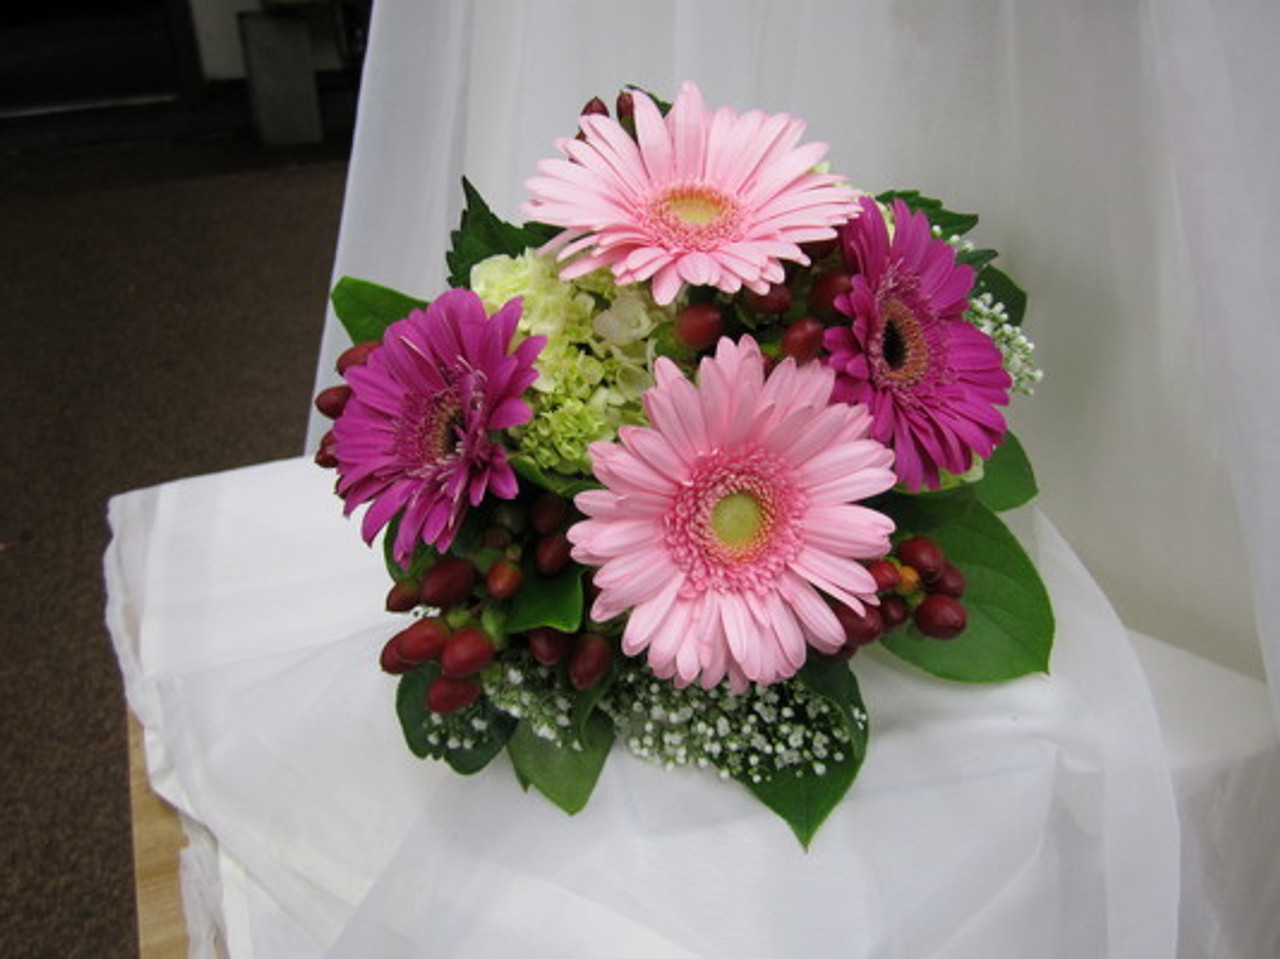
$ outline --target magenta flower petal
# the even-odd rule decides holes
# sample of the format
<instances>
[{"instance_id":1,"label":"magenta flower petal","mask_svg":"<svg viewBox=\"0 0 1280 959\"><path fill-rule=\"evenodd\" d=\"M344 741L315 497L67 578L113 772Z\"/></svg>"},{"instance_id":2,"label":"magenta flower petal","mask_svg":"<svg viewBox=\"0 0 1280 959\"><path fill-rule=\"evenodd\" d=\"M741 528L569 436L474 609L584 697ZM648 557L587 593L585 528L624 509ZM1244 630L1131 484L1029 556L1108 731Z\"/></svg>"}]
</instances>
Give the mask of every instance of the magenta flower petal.
<instances>
[{"instance_id":1,"label":"magenta flower petal","mask_svg":"<svg viewBox=\"0 0 1280 959\"><path fill-rule=\"evenodd\" d=\"M821 593L856 609L875 601L875 582L859 561L884 556L894 524L887 517L852 501L882 492L893 484L892 452L868 436L872 419L863 408L829 402L834 374L816 363L801 367L786 359L765 378L763 357L748 336L736 344L722 338L713 357L703 358L696 388L667 361L660 361L644 403L652 427L624 427L617 443L596 443L589 448L595 475L607 488L581 493L574 501L587 518L569 529L575 559L598 568L593 579L600 592L590 614L600 622L628 612L622 647L629 656L646 652L654 675L710 688L725 680L740 691L750 682L768 684L793 676L803 663L808 644L830 652L843 642L843 630Z\"/></svg>"},{"instance_id":2,"label":"magenta flower petal","mask_svg":"<svg viewBox=\"0 0 1280 959\"><path fill-rule=\"evenodd\" d=\"M851 290L835 304L852 321L846 326L829 328L824 337L828 366L837 373L833 397L842 402L865 404L872 414L871 436L894 449L898 479L907 489L938 488L942 470L961 474L972 467L974 455L986 459L1005 436L1005 421L997 406L1007 406L1011 381L994 341L963 318L974 277L971 267L956 263L951 247L932 237L927 219L895 200L892 240L877 203L864 196L861 215L840 229L846 260L858 268Z\"/></svg>"},{"instance_id":3,"label":"magenta flower petal","mask_svg":"<svg viewBox=\"0 0 1280 959\"><path fill-rule=\"evenodd\" d=\"M616 120L596 115L580 118L584 139L558 141L557 147L566 159L544 161L528 185L532 197L521 209L529 218L566 228L552 244L564 259L584 253L566 266L561 275L569 279L602 267L611 268L618 283L651 281L654 298L660 305L671 302L685 283L715 287L732 294L744 286L761 291L784 276L779 259L808 263L798 244L831 237L835 227L858 213L854 192L837 177L811 172L827 151L824 143L797 146L805 125L788 115L737 114L725 108L707 112L697 87L686 82L665 118L645 94L634 92L636 135L634 140Z\"/></svg>"},{"instance_id":4,"label":"magenta flower petal","mask_svg":"<svg viewBox=\"0 0 1280 959\"><path fill-rule=\"evenodd\" d=\"M478 297L465 289L443 293L425 311L417 310L389 327L367 363L346 371L353 394L334 426L334 453L338 461L338 493L344 497L348 514L364 503L370 504L362 523L362 534L369 543L397 514L401 520L392 550L398 562L407 563L420 542L445 551L454 538L468 507L478 505L489 491L502 498L514 498L518 488L504 449L490 433L529 422L533 411L519 396L537 377L532 365L544 340L530 337L511 352L511 342L520 313L519 300L508 303L490 319Z\"/></svg>"}]
</instances>

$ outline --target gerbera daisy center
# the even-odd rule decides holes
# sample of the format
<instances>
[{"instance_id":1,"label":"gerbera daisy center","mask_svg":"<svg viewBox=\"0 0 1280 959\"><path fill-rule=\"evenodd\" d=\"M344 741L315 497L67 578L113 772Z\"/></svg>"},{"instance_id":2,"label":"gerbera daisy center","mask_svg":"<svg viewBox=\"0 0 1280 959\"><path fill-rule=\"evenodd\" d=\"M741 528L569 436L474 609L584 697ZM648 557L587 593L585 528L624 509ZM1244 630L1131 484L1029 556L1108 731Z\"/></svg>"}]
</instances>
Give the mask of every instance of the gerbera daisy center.
<instances>
[{"instance_id":1,"label":"gerbera daisy center","mask_svg":"<svg viewBox=\"0 0 1280 959\"><path fill-rule=\"evenodd\" d=\"M466 429L465 417L460 400L455 391L451 390L433 395L412 395L406 398L397 445L405 461L419 463L423 469L429 469L456 452L460 436Z\"/></svg>"},{"instance_id":2,"label":"gerbera daisy center","mask_svg":"<svg viewBox=\"0 0 1280 959\"><path fill-rule=\"evenodd\" d=\"M737 205L730 195L703 185L681 185L665 190L656 197L650 206L647 219L654 234L660 241L678 248L694 249L709 248L717 245L734 235L739 220Z\"/></svg>"},{"instance_id":3,"label":"gerbera daisy center","mask_svg":"<svg viewBox=\"0 0 1280 959\"><path fill-rule=\"evenodd\" d=\"M893 297L880 307L883 320L882 332L878 344L873 344L873 355L878 356L881 376L898 385L913 386L923 378L930 368L930 353L923 325L910 306Z\"/></svg>"},{"instance_id":4,"label":"gerbera daisy center","mask_svg":"<svg viewBox=\"0 0 1280 959\"><path fill-rule=\"evenodd\" d=\"M667 199L667 210L677 218L690 225L699 225L714 221L725 212L725 207L720 198L704 192L673 195Z\"/></svg>"},{"instance_id":5,"label":"gerbera daisy center","mask_svg":"<svg viewBox=\"0 0 1280 959\"><path fill-rule=\"evenodd\" d=\"M765 518L761 504L751 493L735 492L725 496L716 503L711 512L711 526L715 534L725 546L735 548L748 545L761 533Z\"/></svg>"},{"instance_id":6,"label":"gerbera daisy center","mask_svg":"<svg viewBox=\"0 0 1280 959\"><path fill-rule=\"evenodd\" d=\"M690 480L676 497L666 523L666 542L672 558L686 572L696 589L754 590L768 587L801 547L800 521L807 503L783 460L762 451L734 455L720 450L696 463Z\"/></svg>"}]
</instances>

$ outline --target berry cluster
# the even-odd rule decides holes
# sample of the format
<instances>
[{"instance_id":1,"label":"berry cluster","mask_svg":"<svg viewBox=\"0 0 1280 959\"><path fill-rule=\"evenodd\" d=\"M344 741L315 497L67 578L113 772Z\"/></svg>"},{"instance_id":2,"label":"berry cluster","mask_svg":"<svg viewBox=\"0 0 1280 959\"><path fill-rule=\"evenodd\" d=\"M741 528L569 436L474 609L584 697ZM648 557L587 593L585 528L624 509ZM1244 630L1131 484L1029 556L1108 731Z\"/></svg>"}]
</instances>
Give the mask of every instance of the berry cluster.
<instances>
[{"instance_id":1,"label":"berry cluster","mask_svg":"<svg viewBox=\"0 0 1280 959\"><path fill-rule=\"evenodd\" d=\"M471 705L484 694L483 674L503 650L526 651L542 666L562 666L571 687L583 691L601 682L613 663L614 645L603 633L588 630L574 635L546 627L509 637L502 627L505 610L526 583L526 564L541 577L552 577L564 571L571 562L571 545L565 532L575 517L569 500L551 493L495 504L473 548L440 556L430 553L414 563L390 588L385 600L388 612L423 612L422 617L390 638L381 651L380 664L388 674L403 674L434 662L439 671L428 687L426 703L431 711L446 715ZM317 410L333 420L341 416L352 392L346 384L326 388L315 399ZM379 344L366 342L349 348L338 358L337 369L340 374L366 361ZM332 431L323 438L315 459L320 466L336 468Z\"/></svg>"},{"instance_id":2,"label":"berry cluster","mask_svg":"<svg viewBox=\"0 0 1280 959\"><path fill-rule=\"evenodd\" d=\"M352 394L352 388L344 383L323 389L315 398L314 402L318 411L329 419L334 420L341 416ZM336 371L343 376L352 367L367 363L369 356L382 345L376 341L369 341L353 345L340 354L336 362ZM314 461L323 468L334 469L339 465L334 450L334 434L330 430L322 437Z\"/></svg>"},{"instance_id":3,"label":"berry cluster","mask_svg":"<svg viewBox=\"0 0 1280 959\"><path fill-rule=\"evenodd\" d=\"M834 267L811 274L794 270L791 282L774 284L763 294L744 289L732 304L713 301L692 301L678 312L672 332L676 344L684 349L701 352L709 349L729 330L735 315L767 344L772 340L759 326L773 326L780 331L772 352L779 358L792 358L798 363L806 363L818 357L822 351L825 323L837 320L836 298L850 289L852 282L850 273ZM836 247L836 240L804 245L805 251L814 263L830 258Z\"/></svg>"},{"instance_id":4,"label":"berry cluster","mask_svg":"<svg viewBox=\"0 0 1280 959\"><path fill-rule=\"evenodd\" d=\"M911 536L898 542L891 556L873 562L867 567L876 582L880 606L865 606L861 615L841 604L831 604L845 632L847 642L837 655L846 658L853 655L858 649L901 627L910 619L921 634L932 639L948 640L959 636L967 627L967 612L960 601L965 591L965 577L959 569L948 561L937 543L925 536Z\"/></svg>"},{"instance_id":5,"label":"berry cluster","mask_svg":"<svg viewBox=\"0 0 1280 959\"><path fill-rule=\"evenodd\" d=\"M526 585L526 566L533 577L552 577L566 570L571 561L566 529L575 516L568 501L552 493L542 493L532 498L498 504L490 514L474 550L431 558L420 578L409 575L393 584L386 599L388 610L406 612L425 606L439 614L425 616L390 639L382 651L381 665L388 673L403 673L438 660L439 674L428 687L427 707L437 713L448 713L471 705L484 692L483 673L504 649L514 656L530 655L542 667L563 667L564 677L579 692L597 685L608 674L614 658L614 643L602 633L590 629L572 634L545 626L509 636L502 627L509 603Z\"/></svg>"}]
</instances>

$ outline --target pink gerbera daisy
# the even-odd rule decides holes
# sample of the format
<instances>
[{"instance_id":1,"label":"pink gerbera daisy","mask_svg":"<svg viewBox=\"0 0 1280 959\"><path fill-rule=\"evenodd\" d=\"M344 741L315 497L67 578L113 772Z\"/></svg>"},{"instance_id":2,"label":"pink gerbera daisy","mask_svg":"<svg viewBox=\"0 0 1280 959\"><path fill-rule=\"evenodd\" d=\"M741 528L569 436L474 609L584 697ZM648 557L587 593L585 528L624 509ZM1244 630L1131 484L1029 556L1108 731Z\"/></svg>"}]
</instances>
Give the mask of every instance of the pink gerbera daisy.
<instances>
[{"instance_id":1,"label":"pink gerbera daisy","mask_svg":"<svg viewBox=\"0 0 1280 959\"><path fill-rule=\"evenodd\" d=\"M1002 366L1002 354L990 337L963 319L974 277L972 267L957 264L951 246L933 238L927 218L896 199L892 240L876 201L864 196L861 215L840 230L846 259L856 270L851 290L835 304L853 323L826 330L824 344L831 354L826 362L837 374L833 399L868 405L872 415L872 436L894 448L897 476L907 489L938 488L942 470L960 474L972 467L974 453L986 460L1003 438L1007 424L997 407L1008 404L1011 379Z\"/></svg>"},{"instance_id":2,"label":"pink gerbera daisy","mask_svg":"<svg viewBox=\"0 0 1280 959\"><path fill-rule=\"evenodd\" d=\"M833 374L816 363L800 367L786 359L765 380L761 352L749 336L737 344L721 338L715 356L703 359L696 388L664 357L655 366L656 385L643 396L651 427L622 427L619 443L595 443L590 450L596 476L607 488L578 494L575 503L588 518L569 529L575 560L598 567L593 580L600 591L590 615L602 622L629 610L622 647L629 656L648 650L648 663L658 676L712 688L727 676L739 692L750 682L767 684L792 676L805 662L808 645L830 653L845 643L843 630L823 594L857 611L875 600L876 582L858 560L884 556L893 527L891 519L853 501L882 492L893 484L892 452L867 436L871 422L865 408L829 403Z\"/></svg>"},{"instance_id":3,"label":"pink gerbera daisy","mask_svg":"<svg viewBox=\"0 0 1280 959\"><path fill-rule=\"evenodd\" d=\"M809 263L798 244L833 237L834 227L856 213L855 194L839 177L813 171L828 149L824 143L797 145L805 124L785 114L737 113L725 107L709 113L696 86L686 82L666 118L643 92L634 93L636 139L615 120L598 114L580 117L583 139L561 139L555 144L566 159L548 159L538 166L544 176L528 182L533 197L521 210L532 219L567 228L553 243L563 259L583 252L561 274L566 280L608 266L620 284L652 280L652 293L659 305L671 302L683 283L712 286L731 294L744 286L760 293L784 278L780 259Z\"/></svg>"},{"instance_id":4,"label":"pink gerbera daisy","mask_svg":"<svg viewBox=\"0 0 1280 959\"><path fill-rule=\"evenodd\" d=\"M490 433L529 422L533 410L519 397L538 376L532 366L546 339L532 336L509 350L522 309L518 299L509 302L490 318L478 296L466 289L443 293L429 307L391 325L365 365L350 368L345 375L353 393L334 427L334 452L338 462L338 492L345 500L348 515L362 503L371 502L361 528L367 542L395 516L402 513L393 548L397 561L406 565L420 541L445 551L453 540L468 505L478 506L488 490L505 499L517 495L517 481L502 446Z\"/></svg>"}]
</instances>

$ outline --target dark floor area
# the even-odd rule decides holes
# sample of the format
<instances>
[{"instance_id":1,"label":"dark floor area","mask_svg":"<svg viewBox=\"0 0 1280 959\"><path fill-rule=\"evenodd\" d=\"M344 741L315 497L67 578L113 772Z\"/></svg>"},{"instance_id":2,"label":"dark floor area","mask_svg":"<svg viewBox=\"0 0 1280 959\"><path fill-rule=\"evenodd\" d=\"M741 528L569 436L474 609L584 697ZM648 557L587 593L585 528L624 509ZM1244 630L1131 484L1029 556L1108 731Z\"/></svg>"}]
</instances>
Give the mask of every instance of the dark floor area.
<instances>
[{"instance_id":1,"label":"dark floor area","mask_svg":"<svg viewBox=\"0 0 1280 959\"><path fill-rule=\"evenodd\" d=\"M0 633L3 733L0 743L0 855L4 864L4 893L0 913L0 954L9 957L130 957L136 955L125 712L120 676L103 621L102 555L108 540L105 503L112 494L168 480L301 454L345 180L345 144L281 151L265 150L246 137L144 138L77 146L47 137L0 153L0 524Z\"/></svg>"}]
</instances>

